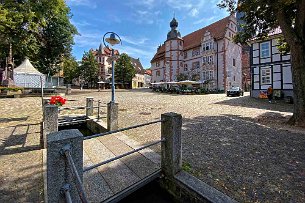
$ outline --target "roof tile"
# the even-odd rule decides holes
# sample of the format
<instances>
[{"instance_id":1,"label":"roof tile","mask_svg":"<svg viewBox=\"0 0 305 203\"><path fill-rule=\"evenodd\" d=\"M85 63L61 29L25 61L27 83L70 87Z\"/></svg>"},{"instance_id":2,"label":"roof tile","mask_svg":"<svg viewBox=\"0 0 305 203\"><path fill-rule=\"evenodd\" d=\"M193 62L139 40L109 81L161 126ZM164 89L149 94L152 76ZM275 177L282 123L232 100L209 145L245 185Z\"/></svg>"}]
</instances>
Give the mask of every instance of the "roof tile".
<instances>
[{"instance_id":1,"label":"roof tile","mask_svg":"<svg viewBox=\"0 0 305 203\"><path fill-rule=\"evenodd\" d=\"M213 38L218 39L224 38L226 30L226 28L229 22L231 16L227 16L229 17L224 18L205 27L191 33L183 37L184 43L184 50L187 50L201 45L201 40L204 35L205 31L209 31L213 37ZM163 58L164 58L165 50L165 45L163 44L159 49L158 47L157 53L156 53L151 61L152 62L158 59Z\"/></svg>"}]
</instances>

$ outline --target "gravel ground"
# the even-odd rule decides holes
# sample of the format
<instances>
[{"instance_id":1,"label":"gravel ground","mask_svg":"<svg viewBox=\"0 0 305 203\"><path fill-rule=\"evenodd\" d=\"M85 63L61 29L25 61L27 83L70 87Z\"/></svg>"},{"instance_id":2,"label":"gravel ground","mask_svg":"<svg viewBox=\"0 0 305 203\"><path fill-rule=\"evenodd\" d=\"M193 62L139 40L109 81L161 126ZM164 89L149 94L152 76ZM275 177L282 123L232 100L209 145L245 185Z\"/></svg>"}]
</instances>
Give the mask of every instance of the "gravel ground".
<instances>
[{"instance_id":1,"label":"gravel ground","mask_svg":"<svg viewBox=\"0 0 305 203\"><path fill-rule=\"evenodd\" d=\"M284 124L292 114L292 105L281 102L270 104L265 100L253 99L247 94L243 97L227 97L223 94L207 95L177 95L154 93L147 89L139 90L118 90L116 94L116 100L119 104L119 127L125 127L158 119L162 113L173 112L182 114L183 118L182 138L183 146L183 162L188 165L187 170L203 181L241 202L305 202L305 155L304 151L305 141L305 134L304 129L292 128ZM7 126L15 124L36 122L41 119L40 100L36 98L24 98L20 99L6 99L0 100L0 125ZM141 143L148 143L160 138L160 123L149 126L127 131L127 135ZM109 91L95 92L87 92L66 97L70 100L65 106L77 106L84 105L86 97L91 96L96 100L100 99L104 103L109 102L111 94ZM81 109L72 113L83 113ZM66 111L62 114L68 114L73 112ZM159 152L159 147L154 149Z\"/></svg>"}]
</instances>

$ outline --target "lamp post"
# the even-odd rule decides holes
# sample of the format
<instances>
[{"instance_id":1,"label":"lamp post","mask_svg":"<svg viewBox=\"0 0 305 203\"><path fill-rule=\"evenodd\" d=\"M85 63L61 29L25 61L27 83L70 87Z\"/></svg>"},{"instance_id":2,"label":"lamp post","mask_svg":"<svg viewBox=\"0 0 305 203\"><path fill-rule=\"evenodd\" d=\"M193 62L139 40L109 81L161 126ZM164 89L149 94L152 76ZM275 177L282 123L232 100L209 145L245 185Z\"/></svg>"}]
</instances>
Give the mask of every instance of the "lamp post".
<instances>
[{"instance_id":1,"label":"lamp post","mask_svg":"<svg viewBox=\"0 0 305 203\"><path fill-rule=\"evenodd\" d=\"M114 75L114 63L115 59L114 54L114 50L113 46L120 43L121 41L120 36L113 32L107 32L103 37L103 42L105 46L105 47L109 48L108 44L107 46L105 42L105 41L111 45L112 47L112 57L111 55L112 61L112 95L111 102L115 103L115 86L114 82L115 84ZM110 37L109 37L105 39L106 35L107 35L110 34ZM117 35L118 39L116 37Z\"/></svg>"}]
</instances>

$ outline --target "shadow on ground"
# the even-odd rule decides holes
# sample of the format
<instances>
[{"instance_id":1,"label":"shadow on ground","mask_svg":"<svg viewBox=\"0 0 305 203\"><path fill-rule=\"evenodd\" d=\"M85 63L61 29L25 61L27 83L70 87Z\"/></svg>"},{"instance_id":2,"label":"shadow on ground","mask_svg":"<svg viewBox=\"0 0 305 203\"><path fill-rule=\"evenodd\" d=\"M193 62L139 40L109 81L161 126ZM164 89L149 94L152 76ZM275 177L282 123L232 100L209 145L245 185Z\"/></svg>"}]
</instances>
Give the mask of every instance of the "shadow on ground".
<instances>
[{"instance_id":1,"label":"shadow on ground","mask_svg":"<svg viewBox=\"0 0 305 203\"><path fill-rule=\"evenodd\" d=\"M1 137L0 150L0 155L13 155L11 154L26 152L35 150L39 150L41 149L39 141L40 139L40 124L27 124L25 125L21 125L9 127L0 130L4 131Z\"/></svg>"},{"instance_id":2,"label":"shadow on ground","mask_svg":"<svg viewBox=\"0 0 305 203\"><path fill-rule=\"evenodd\" d=\"M229 97L231 98L223 101L217 102L215 104L225 105L232 106L237 106L251 108L263 109L267 110L283 112L293 112L293 106L294 105L285 103L283 100L278 100L274 101L277 103L273 103L271 104L267 102L269 101L265 99L261 99L253 98L249 96L245 96L241 97Z\"/></svg>"},{"instance_id":3,"label":"shadow on ground","mask_svg":"<svg viewBox=\"0 0 305 203\"><path fill-rule=\"evenodd\" d=\"M234 115L225 115L221 116L197 117L193 119L184 119L182 132L183 152L183 161L190 164L192 173L203 181L225 193L240 202L305 202L305 148L305 135L301 133L292 133L288 131L271 128L262 126L251 121L251 119L244 119Z\"/></svg>"},{"instance_id":4,"label":"shadow on ground","mask_svg":"<svg viewBox=\"0 0 305 203\"><path fill-rule=\"evenodd\" d=\"M15 121L25 121L30 117L28 116L24 117L14 118L0 118L0 123L3 123Z\"/></svg>"},{"instance_id":5,"label":"shadow on ground","mask_svg":"<svg viewBox=\"0 0 305 203\"><path fill-rule=\"evenodd\" d=\"M0 128L0 202L43 202L43 189L42 166L42 156L40 148L40 124L29 124L27 125L21 125L4 128Z\"/></svg>"}]
</instances>

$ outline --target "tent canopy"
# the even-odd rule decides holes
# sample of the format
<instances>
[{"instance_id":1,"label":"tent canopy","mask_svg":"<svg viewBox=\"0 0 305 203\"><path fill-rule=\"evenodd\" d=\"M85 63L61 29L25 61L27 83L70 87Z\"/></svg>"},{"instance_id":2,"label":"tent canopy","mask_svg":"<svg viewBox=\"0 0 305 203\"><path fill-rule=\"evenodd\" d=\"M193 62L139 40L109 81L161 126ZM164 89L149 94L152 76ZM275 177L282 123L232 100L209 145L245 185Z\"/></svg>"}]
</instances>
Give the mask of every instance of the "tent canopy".
<instances>
[{"instance_id":1,"label":"tent canopy","mask_svg":"<svg viewBox=\"0 0 305 203\"><path fill-rule=\"evenodd\" d=\"M21 74L25 74L40 75L44 75L41 73L35 68L33 66L30 62L28 58L26 58L18 67L14 69L14 73L19 74L17 73Z\"/></svg>"}]
</instances>

